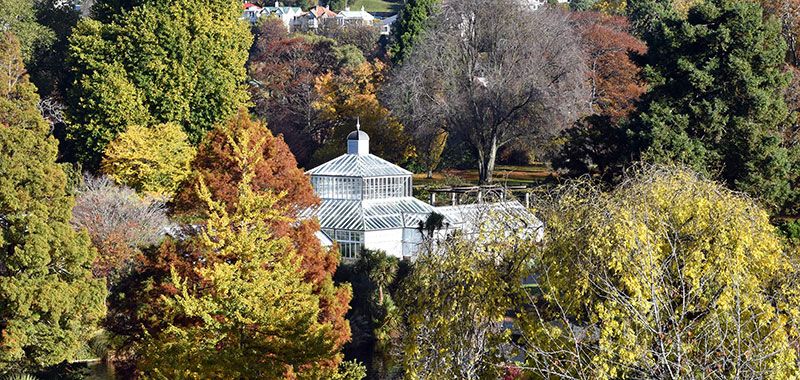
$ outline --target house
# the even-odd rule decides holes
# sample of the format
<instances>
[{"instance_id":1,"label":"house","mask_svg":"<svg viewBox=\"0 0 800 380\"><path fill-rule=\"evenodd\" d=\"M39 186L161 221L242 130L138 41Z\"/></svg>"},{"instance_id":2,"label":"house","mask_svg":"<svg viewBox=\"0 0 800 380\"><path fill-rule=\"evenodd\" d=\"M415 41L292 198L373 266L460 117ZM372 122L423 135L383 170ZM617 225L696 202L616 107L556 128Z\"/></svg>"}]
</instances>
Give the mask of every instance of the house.
<instances>
[{"instance_id":1,"label":"house","mask_svg":"<svg viewBox=\"0 0 800 380\"><path fill-rule=\"evenodd\" d=\"M335 23L337 14L330 10L328 6L322 7L324 6L317 5L311 9L302 16L295 19L295 23L293 24L294 30L310 31L308 30L316 31L322 28L326 25Z\"/></svg>"},{"instance_id":2,"label":"house","mask_svg":"<svg viewBox=\"0 0 800 380\"><path fill-rule=\"evenodd\" d=\"M278 18L283 22L287 29L287 31L291 31L295 19L304 14L301 8L295 7L280 6L279 2L275 2L274 6L261 7L249 2L245 2L243 5L243 13L241 19L246 20L252 24L255 24L263 17L273 16Z\"/></svg>"},{"instance_id":3,"label":"house","mask_svg":"<svg viewBox=\"0 0 800 380\"><path fill-rule=\"evenodd\" d=\"M380 28L380 34L383 35L390 35L392 26L399 16L396 14L389 17L383 18L385 19L380 20L381 25Z\"/></svg>"},{"instance_id":4,"label":"house","mask_svg":"<svg viewBox=\"0 0 800 380\"><path fill-rule=\"evenodd\" d=\"M361 10L357 11L351 11L349 7L347 7L342 11L337 14L336 18L338 25L342 26L347 25L372 25L376 20L374 16L364 10L364 8L362 5Z\"/></svg>"},{"instance_id":5,"label":"house","mask_svg":"<svg viewBox=\"0 0 800 380\"><path fill-rule=\"evenodd\" d=\"M264 11L263 8L249 2L243 3L243 13L241 18L246 20L252 24L255 24L258 20L258 19L264 15Z\"/></svg>"},{"instance_id":6,"label":"house","mask_svg":"<svg viewBox=\"0 0 800 380\"><path fill-rule=\"evenodd\" d=\"M281 6L279 2L276 1L273 6L264 7L264 11L265 11L267 15L274 16L278 18L283 22L287 29L287 31L291 31L296 18L302 17L304 13L301 8L297 7Z\"/></svg>"},{"instance_id":7,"label":"house","mask_svg":"<svg viewBox=\"0 0 800 380\"><path fill-rule=\"evenodd\" d=\"M434 238L442 238L456 230L473 234L490 222L489 227L503 228L511 233L527 233L524 231L541 231L541 224L523 205L515 201L436 207L413 197L413 180L411 172L369 153L369 136L358 127L347 138L347 153L307 171L316 194L321 200L319 205L300 212L300 218L318 218L323 236L319 236L321 243L330 245L333 240L338 244L343 259L356 259L363 249L383 250L390 255L401 258L414 258L425 238L420 229L433 214L441 214L441 227L434 233Z\"/></svg>"}]
</instances>

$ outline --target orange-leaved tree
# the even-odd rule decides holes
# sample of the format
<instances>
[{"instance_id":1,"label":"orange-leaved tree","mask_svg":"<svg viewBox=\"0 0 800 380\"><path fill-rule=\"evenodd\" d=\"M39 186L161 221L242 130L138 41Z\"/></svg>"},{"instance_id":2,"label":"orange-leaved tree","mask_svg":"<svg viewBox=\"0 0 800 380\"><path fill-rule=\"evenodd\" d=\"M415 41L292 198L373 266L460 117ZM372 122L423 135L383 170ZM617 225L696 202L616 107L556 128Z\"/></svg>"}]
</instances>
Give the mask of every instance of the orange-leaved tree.
<instances>
[{"instance_id":1,"label":"orange-leaved tree","mask_svg":"<svg viewBox=\"0 0 800 380\"><path fill-rule=\"evenodd\" d=\"M249 148L255 147L261 151L262 158L255 166L251 186L256 193L270 192L285 194L276 205L286 210L289 221L281 219L269 221L275 237L288 237L301 259L301 267L306 281L312 283L315 293L319 295L322 309L320 316L321 322L331 323L338 334L336 345L340 347L350 339L350 329L345 317L351 297L350 289L334 285L332 278L339 261L338 252L322 246L315 234L321 228L315 219L297 219L299 212L319 202L308 179L302 170L298 168L296 160L281 136L274 136L262 122L254 121L243 109L236 117L208 133L200 147L193 163L194 176L199 176L207 186L213 198L223 203L230 213L237 207L237 184L241 182L242 172L237 161L232 137L246 134L250 136ZM187 182L186 186L178 195L175 206L177 213L186 216L200 216L205 212L192 184L196 182L196 178Z\"/></svg>"}]
</instances>

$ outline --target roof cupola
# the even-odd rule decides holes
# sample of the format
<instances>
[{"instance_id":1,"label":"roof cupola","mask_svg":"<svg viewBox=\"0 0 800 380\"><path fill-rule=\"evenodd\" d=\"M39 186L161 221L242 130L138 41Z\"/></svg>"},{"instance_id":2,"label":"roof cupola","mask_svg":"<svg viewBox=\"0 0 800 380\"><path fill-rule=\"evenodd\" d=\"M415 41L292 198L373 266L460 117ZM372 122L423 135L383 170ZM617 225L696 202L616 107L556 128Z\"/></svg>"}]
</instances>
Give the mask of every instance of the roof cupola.
<instances>
[{"instance_id":1,"label":"roof cupola","mask_svg":"<svg viewBox=\"0 0 800 380\"><path fill-rule=\"evenodd\" d=\"M347 137L347 154L365 155L369 155L369 136L364 132L360 130L360 118L357 119L356 131L351 132Z\"/></svg>"}]
</instances>

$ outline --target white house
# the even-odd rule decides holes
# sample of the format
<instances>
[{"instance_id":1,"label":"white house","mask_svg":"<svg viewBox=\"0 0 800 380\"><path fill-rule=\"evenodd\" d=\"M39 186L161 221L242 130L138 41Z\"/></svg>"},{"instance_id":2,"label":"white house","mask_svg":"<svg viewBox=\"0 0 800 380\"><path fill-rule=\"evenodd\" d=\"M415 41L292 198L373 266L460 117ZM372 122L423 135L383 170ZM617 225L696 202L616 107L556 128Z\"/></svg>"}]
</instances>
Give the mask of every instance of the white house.
<instances>
[{"instance_id":1,"label":"white house","mask_svg":"<svg viewBox=\"0 0 800 380\"><path fill-rule=\"evenodd\" d=\"M243 4L243 10L242 19L246 20L252 24L255 24L261 16L265 14L263 8L256 5L252 3L247 2Z\"/></svg>"},{"instance_id":2,"label":"white house","mask_svg":"<svg viewBox=\"0 0 800 380\"><path fill-rule=\"evenodd\" d=\"M256 24L262 17L274 16L280 19L286 27L288 31L291 31L292 26L295 22L295 19L301 17L304 13L301 8L297 7L280 6L279 2L275 2L274 6L260 7L252 3L246 2L243 5L243 13L241 18L248 21L252 24Z\"/></svg>"},{"instance_id":3,"label":"white house","mask_svg":"<svg viewBox=\"0 0 800 380\"><path fill-rule=\"evenodd\" d=\"M278 17L283 23L286 27L287 31L291 31L292 27L294 23L295 19L301 17L304 13L301 8L298 7L280 6L280 3L276 1L273 6L264 7L264 11L265 11L267 15Z\"/></svg>"},{"instance_id":4,"label":"white house","mask_svg":"<svg viewBox=\"0 0 800 380\"><path fill-rule=\"evenodd\" d=\"M340 26L356 24L365 25L372 25L375 21L375 17L369 13L365 11L363 5L359 11L351 11L349 7L347 7L342 11L337 14L336 18L337 22Z\"/></svg>"},{"instance_id":5,"label":"white house","mask_svg":"<svg viewBox=\"0 0 800 380\"><path fill-rule=\"evenodd\" d=\"M389 17L383 18L385 19L380 20L381 24L381 29L380 34L383 35L389 35L391 32L391 28L393 24L397 20L398 16L397 14L396 14Z\"/></svg>"},{"instance_id":6,"label":"white house","mask_svg":"<svg viewBox=\"0 0 800 380\"><path fill-rule=\"evenodd\" d=\"M442 228L436 235L442 237L455 230L474 232L485 222L491 220L502 221L503 225L493 226L516 233L530 230L540 231L541 223L522 205L516 201L435 207L413 197L413 181L411 172L369 153L369 136L358 128L347 136L347 153L333 159L308 171L314 191L321 199L320 205L303 211L300 216L304 218L317 217L323 234L320 239L323 244L338 243L343 259L355 259L363 249L383 250L391 255L402 258L413 258L424 238L419 228L433 213L442 214Z\"/></svg>"}]
</instances>

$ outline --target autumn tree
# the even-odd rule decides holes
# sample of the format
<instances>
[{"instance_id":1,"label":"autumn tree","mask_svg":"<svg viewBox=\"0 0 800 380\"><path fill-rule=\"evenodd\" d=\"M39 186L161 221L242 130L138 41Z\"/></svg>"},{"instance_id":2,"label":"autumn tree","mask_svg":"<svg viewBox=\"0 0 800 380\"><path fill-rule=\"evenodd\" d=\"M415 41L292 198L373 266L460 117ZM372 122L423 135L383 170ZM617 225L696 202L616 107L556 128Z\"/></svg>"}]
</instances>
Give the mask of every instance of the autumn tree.
<instances>
[{"instance_id":1,"label":"autumn tree","mask_svg":"<svg viewBox=\"0 0 800 380\"><path fill-rule=\"evenodd\" d=\"M208 217L200 234L192 243L202 259L189 277L184 277L173 267L170 281L175 290L173 295L163 298L166 324L162 330L153 333L141 348L143 356L138 368L147 376L174 378L178 376L236 378L279 378L283 377L330 378L336 373L340 354L339 332L334 322L325 317L325 295L315 291L316 284L305 279L302 258L290 238L277 236L272 225L279 223L291 223L290 212L279 200L286 192L258 191L254 183L260 162L264 160L263 150L272 136L255 129L223 130L240 177L232 184L237 189L224 200L214 200L215 191L209 188L201 175L196 183L197 197L206 202Z\"/></svg>"},{"instance_id":2,"label":"autumn tree","mask_svg":"<svg viewBox=\"0 0 800 380\"><path fill-rule=\"evenodd\" d=\"M234 137L247 136L250 140L246 142L248 149L255 149L261 158L253 165L254 178L248 183L257 194L271 192L283 195L276 202L283 211L285 218L271 218L269 224L275 238L288 238L295 253L301 259L300 268L304 275L304 281L311 283L313 291L320 299L322 311L319 315L321 323L330 324L336 334L336 347L340 348L350 337L349 326L344 317L351 295L348 288L333 285L332 276L338 264L338 252L322 246L315 234L319 231L319 223L313 219L295 220L301 210L315 205L319 202L307 177L297 164L287 146L280 137L274 137L263 123L252 121L246 111L241 111L238 116L209 133L200 148L193 164L196 180L202 179L215 199L228 208L230 214L237 208L238 185L244 173L238 161ZM186 186L178 197L176 204L177 211L185 215L203 215L208 211L197 207L201 204L191 186Z\"/></svg>"},{"instance_id":3,"label":"autumn tree","mask_svg":"<svg viewBox=\"0 0 800 380\"><path fill-rule=\"evenodd\" d=\"M124 12L120 10L103 21L82 19L70 39L69 57L75 77L70 96L68 139L77 152L78 158L89 169L97 169L107 144L130 125L155 125L163 123L176 123L182 127L192 143L198 143L206 132L216 124L232 116L248 99L243 83L246 75L244 66L252 39L246 23L240 20L241 10L238 3L221 0L199 3L189 7L177 7L171 3L153 0L139 3Z\"/></svg>"},{"instance_id":4,"label":"autumn tree","mask_svg":"<svg viewBox=\"0 0 800 380\"><path fill-rule=\"evenodd\" d=\"M178 124L168 123L148 127L136 125L130 126L106 147L102 165L103 172L117 182L131 187L141 193L170 199L189 176L191 170L190 166L196 150L188 143L186 135Z\"/></svg>"},{"instance_id":5,"label":"autumn tree","mask_svg":"<svg viewBox=\"0 0 800 380\"><path fill-rule=\"evenodd\" d=\"M268 19L257 27L256 37L248 63L248 73L252 79L250 89L254 103L253 112L266 121L270 129L276 134L282 134L300 163L305 166L313 154L330 136L330 124L322 118L322 112L312 105L321 97L316 88L316 81L324 75L332 73L338 75L344 69L356 67L364 61L363 55L354 47L347 48L339 45L332 39L320 36L287 36L284 25L278 20Z\"/></svg>"},{"instance_id":6,"label":"autumn tree","mask_svg":"<svg viewBox=\"0 0 800 380\"><path fill-rule=\"evenodd\" d=\"M792 196L792 182L797 176L793 170L792 154L783 143L781 131L790 121L783 94L790 78L783 69L786 46L780 36L780 24L773 20L763 21L762 8L756 3L731 0L715 0L702 3L691 9L686 19L670 15L661 18L658 26L645 37L649 47L644 71L652 88L639 109L640 114L633 127L645 146L644 158L656 162L681 162L702 173L714 175L731 188L749 193L777 209L785 206Z\"/></svg>"},{"instance_id":7,"label":"autumn tree","mask_svg":"<svg viewBox=\"0 0 800 380\"><path fill-rule=\"evenodd\" d=\"M70 224L73 200L66 190L66 178L64 172L56 162L57 142L49 133L48 125L37 110L38 97L35 88L29 81L22 63L19 44L14 36L7 32L0 35L0 149L0 256L0 374L16 371L35 371L76 358L79 351L94 333L98 323L105 313L105 279L92 277L91 265L96 254L85 231L75 231Z\"/></svg>"},{"instance_id":8,"label":"autumn tree","mask_svg":"<svg viewBox=\"0 0 800 380\"><path fill-rule=\"evenodd\" d=\"M166 215L164 203L155 199L142 197L128 187L115 184L107 177L94 177L87 174L78 190L74 207L72 224L87 231L94 245L99 251L93 266L93 273L99 277L107 277L109 283L115 282L134 265L141 249L158 243L170 223Z\"/></svg>"},{"instance_id":9,"label":"autumn tree","mask_svg":"<svg viewBox=\"0 0 800 380\"><path fill-rule=\"evenodd\" d=\"M447 3L433 21L431 27L387 87L393 110L404 120L428 119L441 125L450 135L467 142L477 154L480 183L491 182L498 149L514 141L546 142L588 110L588 92L586 88L584 59L575 33L565 12L551 7L531 12L527 5L515 0L470 0L466 2Z\"/></svg>"},{"instance_id":10,"label":"autumn tree","mask_svg":"<svg viewBox=\"0 0 800 380\"><path fill-rule=\"evenodd\" d=\"M585 379L640 378L751 378L782 379L798 375L796 346L798 298L785 291L796 285L796 268L785 252L767 213L751 199L685 169L647 167L637 169L612 192L604 192L589 182L572 182L549 197L541 197L537 209L548 227L543 242L532 260L537 287L531 290L517 321L522 336L519 343L527 358L524 368L534 376Z\"/></svg>"},{"instance_id":11,"label":"autumn tree","mask_svg":"<svg viewBox=\"0 0 800 380\"><path fill-rule=\"evenodd\" d=\"M390 111L382 105L377 97L376 88L382 84L385 66L377 60L373 63L364 63L345 75L326 74L317 80L316 90L320 97L312 106L321 112L321 119L327 123L330 133L324 144L312 157L311 164L318 165L346 152L346 136L356 128L356 124L360 123L361 129L371 136L370 152L392 162L405 162L412 154L412 147L400 121L392 115Z\"/></svg>"},{"instance_id":12,"label":"autumn tree","mask_svg":"<svg viewBox=\"0 0 800 380\"><path fill-rule=\"evenodd\" d=\"M570 20L579 34L582 48L586 54L589 86L591 95L590 102L595 113L616 118L627 116L633 109L637 100L646 91L646 86L640 76L640 69L631 57L644 54L646 50L645 44L630 34L630 28L626 19L620 16L611 16L595 12L572 12L570 16Z\"/></svg>"},{"instance_id":13,"label":"autumn tree","mask_svg":"<svg viewBox=\"0 0 800 380\"><path fill-rule=\"evenodd\" d=\"M573 12L570 16L571 21L580 34L582 48L586 54L589 86L591 94L590 100L593 113L581 119L563 133L563 137L565 141L553 163L554 167L567 170L567 174L575 176L590 173L596 174L605 179L610 179L621 171L621 167L626 163L627 153L636 148L627 146L626 126L629 115L634 109L639 98L646 91L646 86L641 76L641 69L634 61L632 56L638 56L647 51L644 43L630 34L630 27L626 19L620 16L611 16L595 12Z\"/></svg>"}]
</instances>

